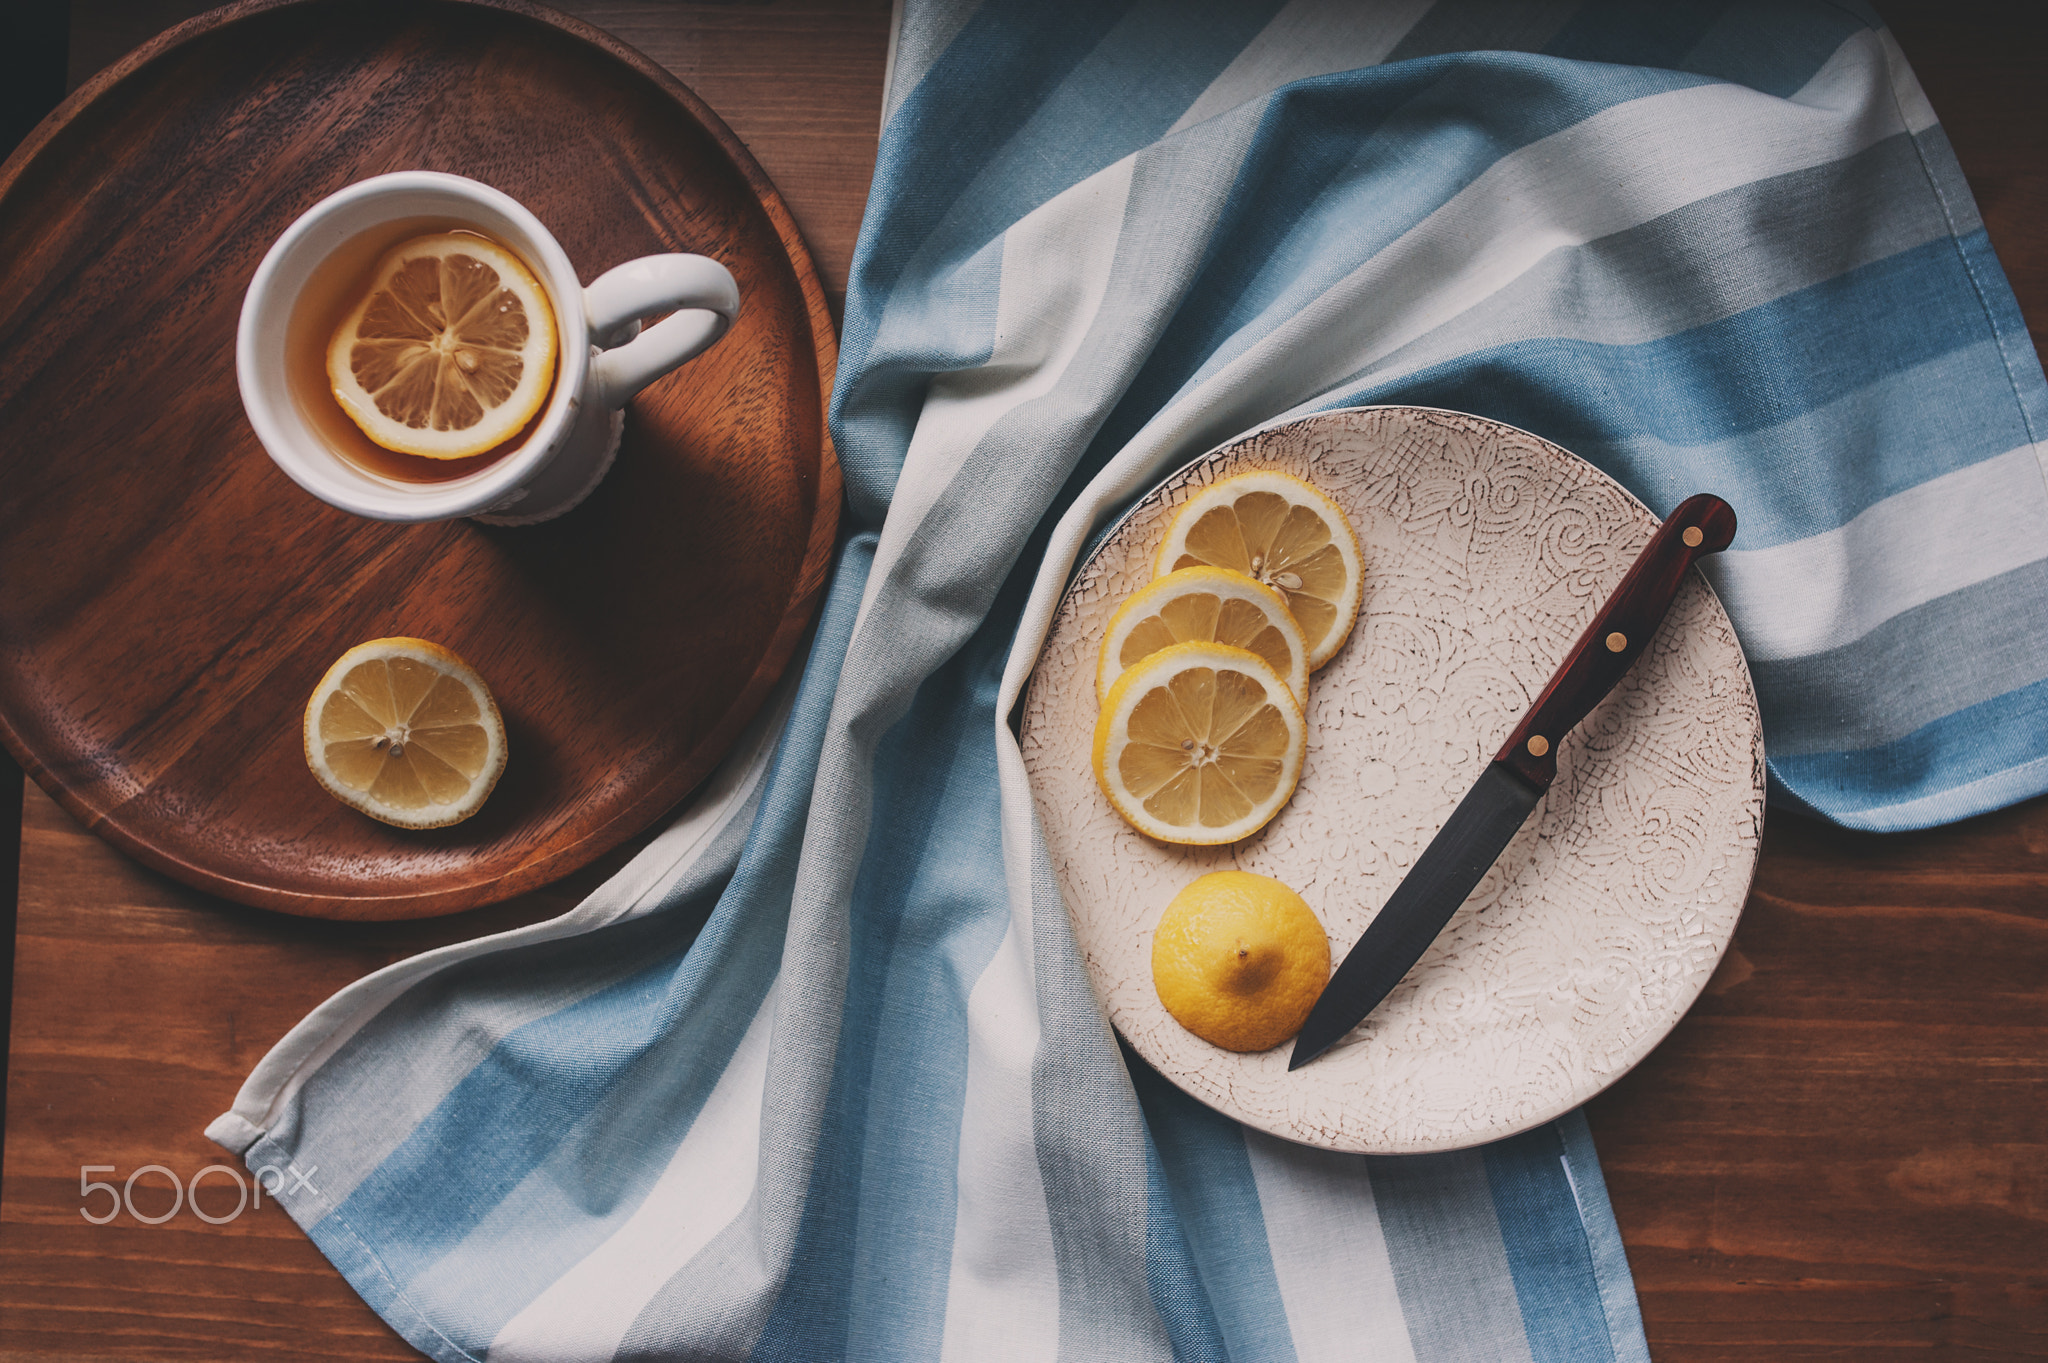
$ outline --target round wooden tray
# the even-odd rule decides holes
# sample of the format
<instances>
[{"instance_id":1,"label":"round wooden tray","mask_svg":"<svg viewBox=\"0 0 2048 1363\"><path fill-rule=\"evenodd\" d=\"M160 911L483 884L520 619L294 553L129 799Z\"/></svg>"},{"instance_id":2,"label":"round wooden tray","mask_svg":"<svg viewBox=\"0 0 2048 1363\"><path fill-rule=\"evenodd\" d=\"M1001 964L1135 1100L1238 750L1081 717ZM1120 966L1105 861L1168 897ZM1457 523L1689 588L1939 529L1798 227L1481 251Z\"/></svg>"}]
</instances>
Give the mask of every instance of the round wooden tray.
<instances>
[{"instance_id":1,"label":"round wooden tray","mask_svg":"<svg viewBox=\"0 0 2048 1363\"><path fill-rule=\"evenodd\" d=\"M0 739L65 808L126 853L193 886L253 905L339 919L427 916L496 901L567 874L652 824L711 770L790 662L821 596L836 530L841 483L823 417L837 351L831 323L808 253L773 186L722 122L672 76L596 29L518 0L236 4L172 29L73 94L0 171ZM495 185L530 207L562 243L586 282L621 261L664 250L705 253L732 269L744 298L741 319L720 345L645 391L631 406L618 463L589 501L556 522L529 528L371 523L323 506L292 485L260 449L237 399L233 351L241 297L263 252L303 210L348 182L406 167L452 171ZM370 821L329 799L305 769L299 733L303 702L330 662L355 642L396 633L434 638L469 659L492 684L507 720L511 764L482 813L453 829L408 833Z\"/></svg>"},{"instance_id":2,"label":"round wooden tray","mask_svg":"<svg viewBox=\"0 0 2048 1363\"><path fill-rule=\"evenodd\" d=\"M1546 799L1417 965L1365 1021L1315 1063L1289 1073L1290 1046L1250 1055L1226 1052L1186 1032L1160 1004L1149 970L1153 931L1172 896L1202 873L1235 868L1276 877L1299 891L1326 925L1335 962L1348 952L1543 686L1659 524L1646 507L1592 465L1531 434L1475 416L1407 406L1337 410L1275 426L1213 452L1166 480L1107 535L1070 586L1026 693L1021 741L1042 827L1084 958L1114 1024L1140 1054L1182 1089L1244 1123L1294 1141L1357 1153L1404 1154L1457 1149L1509 1136L1568 1111L1616 1080L1662 1039L1701 991L1731 939L1758 857L1764 796L1762 729L1746 663L1725 611L1702 577L1690 573L1661 629L1620 685L1559 745L1559 774ZM1360 617L1346 645L1310 680L1308 753L1294 798L1260 833L1229 847L1174 847L1139 836L1097 791L1090 761L1097 645L1116 606L1150 578L1158 541L1178 507L1219 478L1276 467L1312 482L1342 506L1359 535L1365 572Z\"/></svg>"}]
</instances>

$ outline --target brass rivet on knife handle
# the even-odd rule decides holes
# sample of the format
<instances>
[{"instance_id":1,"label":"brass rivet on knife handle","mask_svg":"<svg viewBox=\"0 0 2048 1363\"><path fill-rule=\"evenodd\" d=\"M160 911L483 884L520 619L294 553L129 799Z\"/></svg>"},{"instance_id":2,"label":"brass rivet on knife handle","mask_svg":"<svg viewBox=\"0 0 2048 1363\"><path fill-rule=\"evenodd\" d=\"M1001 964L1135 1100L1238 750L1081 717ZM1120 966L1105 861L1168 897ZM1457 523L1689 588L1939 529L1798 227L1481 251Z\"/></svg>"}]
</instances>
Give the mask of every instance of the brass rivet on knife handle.
<instances>
[{"instance_id":1,"label":"brass rivet on knife handle","mask_svg":"<svg viewBox=\"0 0 2048 1363\"><path fill-rule=\"evenodd\" d=\"M1702 493L1681 504L1636 559L1492 763L1488 765L1341 962L1304 1022L1289 1059L1290 1072L1312 1061L1368 1016L1416 963L1537 807L1556 776L1556 753L1566 735L1611 691L1658 629L1692 564L1700 555L1726 549L1737 527L1733 510L1718 498Z\"/></svg>"},{"instance_id":2,"label":"brass rivet on knife handle","mask_svg":"<svg viewBox=\"0 0 2048 1363\"><path fill-rule=\"evenodd\" d=\"M1617 684L1658 629L1692 564L1700 557L1726 548L1735 534L1736 516L1726 502L1710 494L1699 494L1684 501L1660 527L1574 645L1551 680L1495 757L1540 791L1548 788L1556 774L1556 746Z\"/></svg>"}]
</instances>

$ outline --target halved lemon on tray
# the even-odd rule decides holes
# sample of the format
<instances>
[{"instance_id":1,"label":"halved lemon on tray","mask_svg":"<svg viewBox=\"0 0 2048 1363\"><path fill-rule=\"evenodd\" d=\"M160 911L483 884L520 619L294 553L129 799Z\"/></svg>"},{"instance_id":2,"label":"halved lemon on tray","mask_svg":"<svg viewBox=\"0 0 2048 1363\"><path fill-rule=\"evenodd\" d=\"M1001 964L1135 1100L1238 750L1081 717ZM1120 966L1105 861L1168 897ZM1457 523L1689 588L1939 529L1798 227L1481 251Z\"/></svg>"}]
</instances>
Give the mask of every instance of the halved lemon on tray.
<instances>
[{"instance_id":1,"label":"halved lemon on tray","mask_svg":"<svg viewBox=\"0 0 2048 1363\"><path fill-rule=\"evenodd\" d=\"M1226 478L1198 492L1181 506L1169 526L1155 559L1155 577L1203 564L1242 573L1279 591L1306 639L1311 671L1330 661L1349 635L1360 608L1362 575L1358 538L1342 510L1326 495L1302 479L1277 470L1256 470Z\"/></svg>"},{"instance_id":2,"label":"halved lemon on tray","mask_svg":"<svg viewBox=\"0 0 2048 1363\"><path fill-rule=\"evenodd\" d=\"M1091 749L1096 780L1116 811L1139 832L1170 844L1215 845L1240 841L1268 823L1288 801L1299 778L1306 745L1306 727L1300 707L1283 678L1255 652L1214 642L1192 641L1161 649L1124 671L1103 701Z\"/></svg>"},{"instance_id":3,"label":"halved lemon on tray","mask_svg":"<svg viewBox=\"0 0 2048 1363\"><path fill-rule=\"evenodd\" d=\"M348 650L329 669L309 698L304 717L304 755L315 777L334 797L375 819L403 828L432 828L461 822L479 809L501 775L508 755L504 728L495 700L479 674L452 651L424 639L397 637L369 641Z\"/></svg>"},{"instance_id":4,"label":"halved lemon on tray","mask_svg":"<svg viewBox=\"0 0 2048 1363\"><path fill-rule=\"evenodd\" d=\"M1198 566L1175 571L1155 580L1129 597L1109 621L1098 655L1097 696L1103 699L1126 668L1177 642L1210 641L1246 649L1262 657L1285 681L1298 704L1306 706L1309 649L1280 592L1243 574L1221 568Z\"/></svg>"},{"instance_id":5,"label":"halved lemon on tray","mask_svg":"<svg viewBox=\"0 0 2048 1363\"><path fill-rule=\"evenodd\" d=\"M378 262L365 295L339 326L329 345L326 371L337 403L368 438L387 449L431 459L475 457L512 438L540 411L553 383L557 347L555 319L544 288L518 256L475 232L446 232L411 239L392 249Z\"/></svg>"}]
</instances>

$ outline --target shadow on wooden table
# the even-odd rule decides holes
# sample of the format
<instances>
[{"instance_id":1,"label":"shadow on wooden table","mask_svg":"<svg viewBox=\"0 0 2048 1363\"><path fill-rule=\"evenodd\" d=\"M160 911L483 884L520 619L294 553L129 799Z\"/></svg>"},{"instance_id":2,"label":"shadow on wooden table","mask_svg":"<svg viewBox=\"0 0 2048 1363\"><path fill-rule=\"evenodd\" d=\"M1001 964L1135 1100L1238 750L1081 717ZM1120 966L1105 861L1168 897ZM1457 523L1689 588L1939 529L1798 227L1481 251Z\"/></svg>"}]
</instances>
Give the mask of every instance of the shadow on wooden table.
<instances>
[{"instance_id":1,"label":"shadow on wooden table","mask_svg":"<svg viewBox=\"0 0 2048 1363\"><path fill-rule=\"evenodd\" d=\"M217 900L132 863L81 827L38 787L24 796L10 1128L0 1206L0 1357L413 1358L418 1356L377 1318L272 1200L243 1204L238 1162L202 1135L264 1053L324 997L379 968L441 945L552 917L573 906L646 844L646 835L548 889L470 913L406 922L353 923L288 917Z\"/></svg>"},{"instance_id":2,"label":"shadow on wooden table","mask_svg":"<svg viewBox=\"0 0 2048 1363\"><path fill-rule=\"evenodd\" d=\"M69 8L62 0L10 0L0 19L0 158L4 158L65 95ZM4 1167L5 1059L10 1034L16 901L19 868L20 822L24 774L8 753L0 749L0 1167Z\"/></svg>"},{"instance_id":3,"label":"shadow on wooden table","mask_svg":"<svg viewBox=\"0 0 2048 1363\"><path fill-rule=\"evenodd\" d=\"M1701 999L1661 1048L1587 1109L1659 1359L1859 1357L2018 1358L2048 1356L2048 798L1924 834L1860 835L1774 812L1767 825L1758 875L1729 953Z\"/></svg>"},{"instance_id":4,"label":"shadow on wooden table","mask_svg":"<svg viewBox=\"0 0 2048 1363\"><path fill-rule=\"evenodd\" d=\"M2048 800L1930 833L1872 839L1772 815L1755 890L1725 966L1665 1046L1589 1108L1657 1360L2048 1358ZM26 829L22 978L39 992L18 1081L0 1247L6 1357L414 1359L274 1206L213 1227L183 1212L161 1226L79 1219L79 1167L116 1161L117 1179L154 1159L186 1178L222 1155L199 1135L266 1047L330 990L404 954L567 906L586 882L559 886L560 898L419 925L301 925L210 901L124 861L32 790L18 819L19 775L0 754L0 911L11 901L15 829ZM2047 8L1912 0L1881 6L1943 120L2037 337L2048 320ZM745 137L787 194L834 290L843 288L866 179L833 159L871 154L883 27L856 4L800 6L781 22L810 26L820 55L846 34L873 49L863 63L822 55ZM764 67L752 8L610 0L571 6L667 63L729 117ZM80 7L81 75L204 1L124 0ZM154 1174L133 1195L146 1216L170 1207L169 1189ZM234 1207L233 1190L214 1176L200 1202L214 1216ZM152 1026L139 1036L101 1004L108 991Z\"/></svg>"}]
</instances>

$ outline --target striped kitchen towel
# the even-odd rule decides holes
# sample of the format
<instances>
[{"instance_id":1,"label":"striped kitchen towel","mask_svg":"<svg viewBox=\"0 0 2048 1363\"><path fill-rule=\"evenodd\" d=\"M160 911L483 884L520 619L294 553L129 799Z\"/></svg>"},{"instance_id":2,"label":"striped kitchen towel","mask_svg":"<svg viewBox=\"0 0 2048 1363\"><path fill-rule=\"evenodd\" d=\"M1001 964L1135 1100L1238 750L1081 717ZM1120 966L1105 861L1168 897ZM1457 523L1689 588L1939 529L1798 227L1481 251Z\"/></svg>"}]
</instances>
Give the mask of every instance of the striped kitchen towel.
<instances>
[{"instance_id":1,"label":"striped kitchen towel","mask_svg":"<svg viewBox=\"0 0 2048 1363\"><path fill-rule=\"evenodd\" d=\"M1584 1121L1575 1115L1475 1152L1384 1160L1330 1155L1248 1133L1124 1060L1102 1018L1051 881L1009 715L1072 566L1093 530L1179 462L1274 417L1375 401L1468 409L1536 431L1597 462L1659 510L1706 486L1737 505L1743 529L1716 578L1753 660L1778 799L1862 828L1924 826L2038 793L2048 782L2042 374L1944 137L1888 34L1855 5L1292 0L903 0L881 152L852 277L834 417L853 525L806 664L681 819L620 875L563 919L404 961L338 994L278 1044L210 1134L245 1157L367 1301L436 1359L1644 1360L1648 1351Z\"/></svg>"}]
</instances>

